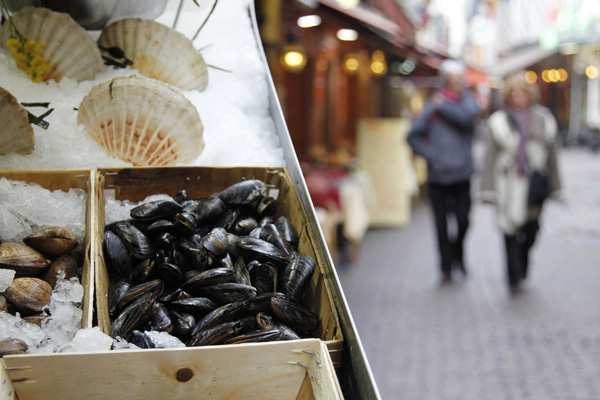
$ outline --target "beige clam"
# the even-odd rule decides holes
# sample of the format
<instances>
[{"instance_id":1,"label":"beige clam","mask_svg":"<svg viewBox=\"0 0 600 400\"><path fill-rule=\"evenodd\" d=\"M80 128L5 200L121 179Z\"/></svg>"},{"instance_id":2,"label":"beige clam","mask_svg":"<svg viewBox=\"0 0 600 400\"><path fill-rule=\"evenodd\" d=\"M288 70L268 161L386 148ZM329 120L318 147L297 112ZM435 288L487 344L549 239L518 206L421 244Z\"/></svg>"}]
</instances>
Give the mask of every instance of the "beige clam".
<instances>
[{"instance_id":1,"label":"beige clam","mask_svg":"<svg viewBox=\"0 0 600 400\"><path fill-rule=\"evenodd\" d=\"M123 50L127 58L133 62L132 68L139 70L142 75L164 82L185 90L204 90L208 83L208 76L206 63L191 41L182 34L155 21L136 18L127 18L113 23L104 28L98 40L98 45L104 48L117 47Z\"/></svg>"},{"instance_id":2,"label":"beige clam","mask_svg":"<svg viewBox=\"0 0 600 400\"><path fill-rule=\"evenodd\" d=\"M65 228L58 226L51 226L40 229L23 239L24 243L38 251L50 257L54 257L68 252L72 250L77 246L78 242L74 235Z\"/></svg>"},{"instance_id":3,"label":"beige clam","mask_svg":"<svg viewBox=\"0 0 600 400\"><path fill-rule=\"evenodd\" d=\"M42 279L50 284L52 288L55 288L58 277L61 272L64 274L64 279L69 279L77 276L77 265L76 261L72 256L65 254L59 256L54 260L52 262L49 268L42 278Z\"/></svg>"},{"instance_id":4,"label":"beige clam","mask_svg":"<svg viewBox=\"0 0 600 400\"><path fill-rule=\"evenodd\" d=\"M25 108L19 104L15 97L11 93L0 87L0 127L0 155L5 155L10 153L29 154L33 151L35 143L34 132L28 120L28 114Z\"/></svg>"},{"instance_id":5,"label":"beige clam","mask_svg":"<svg viewBox=\"0 0 600 400\"><path fill-rule=\"evenodd\" d=\"M0 245L0 268L8 268L16 271L16 276L34 276L39 274L49 266L49 262L42 254L30 247L20 243L6 242L1 244Z\"/></svg>"},{"instance_id":6,"label":"beige clam","mask_svg":"<svg viewBox=\"0 0 600 400\"><path fill-rule=\"evenodd\" d=\"M13 304L18 312L29 313L40 313L45 306L49 305L53 288L46 282L37 278L26 277L24 278L18 278L14 280L9 288L5 292L6 299Z\"/></svg>"},{"instance_id":7,"label":"beige clam","mask_svg":"<svg viewBox=\"0 0 600 400\"><path fill-rule=\"evenodd\" d=\"M24 7L13 14L13 21L23 36L30 40L34 40L45 45L41 53L50 66L50 70L44 75L43 80L54 80L59 81L65 76L79 81L93 79L96 74L104 69L103 61L96 44L89 34L67 14L56 12L40 7ZM6 49L6 43L10 35L10 24L5 23L0 33L0 46Z\"/></svg>"},{"instance_id":8,"label":"beige clam","mask_svg":"<svg viewBox=\"0 0 600 400\"><path fill-rule=\"evenodd\" d=\"M24 354L28 349L28 345L23 341L19 339L13 338L8 338L0 341L0 358L6 355L17 354Z\"/></svg>"},{"instance_id":9,"label":"beige clam","mask_svg":"<svg viewBox=\"0 0 600 400\"><path fill-rule=\"evenodd\" d=\"M161 166L191 163L202 153L204 147L202 122L194 105L175 89L161 82L149 78L129 76L131 77L119 77L95 85L83 99L79 106L77 122L84 125L89 135L98 143L106 149L109 155L120 158L137 166Z\"/></svg>"}]
</instances>

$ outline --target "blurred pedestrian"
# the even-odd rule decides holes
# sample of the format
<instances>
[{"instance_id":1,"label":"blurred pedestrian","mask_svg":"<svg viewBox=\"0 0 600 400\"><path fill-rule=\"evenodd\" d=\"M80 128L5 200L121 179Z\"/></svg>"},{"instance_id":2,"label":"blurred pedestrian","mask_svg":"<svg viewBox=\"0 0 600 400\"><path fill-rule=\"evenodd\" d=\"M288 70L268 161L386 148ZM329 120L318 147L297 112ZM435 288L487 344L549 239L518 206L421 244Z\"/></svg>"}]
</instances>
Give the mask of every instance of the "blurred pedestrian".
<instances>
[{"instance_id":1,"label":"blurred pedestrian","mask_svg":"<svg viewBox=\"0 0 600 400\"><path fill-rule=\"evenodd\" d=\"M471 148L479 110L476 100L464 87L464 64L454 60L444 60L440 69L443 87L431 96L422 113L415 120L407 138L408 143L415 153L423 157L427 161L428 177L428 192L434 216L440 257L440 263L443 283L451 281L451 274L453 265L466 275L466 269L463 257L463 244L469 223L469 213L471 204L470 193L470 178L474 171ZM448 216L455 216L457 228L455 237L450 240L448 232Z\"/></svg>"},{"instance_id":2,"label":"blurred pedestrian","mask_svg":"<svg viewBox=\"0 0 600 400\"><path fill-rule=\"evenodd\" d=\"M520 282L528 276L529 252L535 241L539 226L539 218L544 200L548 197L556 194L560 188L556 143L558 130L556 120L548 109L536 103L538 95L537 86L526 81L524 71L506 79L504 87L504 107L490 116L489 120L490 134L487 139L484 163L481 180L481 196L484 201L494 202L497 210L497 221L499 228L504 234L508 283L511 291L518 291Z\"/></svg>"}]
</instances>

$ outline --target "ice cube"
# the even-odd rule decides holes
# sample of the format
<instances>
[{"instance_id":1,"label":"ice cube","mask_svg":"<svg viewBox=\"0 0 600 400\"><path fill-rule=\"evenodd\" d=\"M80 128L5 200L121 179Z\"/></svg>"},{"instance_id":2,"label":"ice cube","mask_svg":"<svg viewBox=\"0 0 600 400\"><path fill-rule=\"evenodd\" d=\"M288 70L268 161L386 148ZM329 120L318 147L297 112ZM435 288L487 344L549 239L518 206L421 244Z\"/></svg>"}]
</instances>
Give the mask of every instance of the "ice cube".
<instances>
[{"instance_id":1,"label":"ice cube","mask_svg":"<svg viewBox=\"0 0 600 400\"><path fill-rule=\"evenodd\" d=\"M0 269L0 293L4 292L7 288L11 286L13 279L15 275L16 271L8 269Z\"/></svg>"},{"instance_id":2,"label":"ice cube","mask_svg":"<svg viewBox=\"0 0 600 400\"><path fill-rule=\"evenodd\" d=\"M72 351L103 351L110 350L114 340L109 336L105 334L97 327L82 329L78 330L70 344Z\"/></svg>"},{"instance_id":3,"label":"ice cube","mask_svg":"<svg viewBox=\"0 0 600 400\"><path fill-rule=\"evenodd\" d=\"M157 348L173 348L186 347L184 343L178 338L173 336L166 332L149 331L145 331L145 334L148 335Z\"/></svg>"}]
</instances>

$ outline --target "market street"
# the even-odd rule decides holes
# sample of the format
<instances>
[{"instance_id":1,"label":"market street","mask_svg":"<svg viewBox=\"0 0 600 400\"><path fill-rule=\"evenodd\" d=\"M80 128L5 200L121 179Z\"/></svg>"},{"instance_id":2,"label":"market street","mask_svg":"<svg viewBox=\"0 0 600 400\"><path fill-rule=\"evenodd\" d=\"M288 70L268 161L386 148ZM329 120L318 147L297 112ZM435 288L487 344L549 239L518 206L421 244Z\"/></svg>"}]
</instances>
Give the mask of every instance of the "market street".
<instances>
[{"instance_id":1,"label":"market street","mask_svg":"<svg viewBox=\"0 0 600 400\"><path fill-rule=\"evenodd\" d=\"M565 204L548 203L541 220L542 230L531 256L531 272L522 294L510 295L505 281L504 242L495 225L493 207L475 202L471 212L471 224L466 243L466 262L469 273L467 280L456 279L451 285L440 286L432 217L426 201L414 206L411 225L400 229L371 229L362 243L355 263L337 266L340 280L381 395L383 399L424 400L460 399L465 400L502 399L600 399L600 238L600 156L585 149L563 149L560 155Z\"/></svg>"}]
</instances>

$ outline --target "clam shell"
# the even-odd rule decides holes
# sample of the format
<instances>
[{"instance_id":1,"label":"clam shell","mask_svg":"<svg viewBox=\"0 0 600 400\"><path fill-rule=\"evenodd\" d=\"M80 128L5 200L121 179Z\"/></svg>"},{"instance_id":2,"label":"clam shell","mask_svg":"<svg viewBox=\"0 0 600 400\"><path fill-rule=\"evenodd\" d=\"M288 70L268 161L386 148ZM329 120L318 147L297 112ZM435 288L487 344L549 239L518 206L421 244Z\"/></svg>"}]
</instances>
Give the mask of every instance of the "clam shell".
<instances>
[{"instance_id":1,"label":"clam shell","mask_svg":"<svg viewBox=\"0 0 600 400\"><path fill-rule=\"evenodd\" d=\"M78 242L74 235L65 228L58 226L50 226L34 232L22 240L27 244L27 245L42 253L52 257L67 253L72 250L77 246Z\"/></svg>"},{"instance_id":2,"label":"clam shell","mask_svg":"<svg viewBox=\"0 0 600 400\"><path fill-rule=\"evenodd\" d=\"M15 25L25 38L45 44L41 54L50 65L50 70L43 76L44 81L51 79L59 81L65 76L79 81L93 79L96 74L104 70L104 64L99 50L90 35L67 14L55 12L45 8L37 7L25 7L12 15ZM4 49L10 34L9 24L4 24L0 36L0 44Z\"/></svg>"},{"instance_id":3,"label":"clam shell","mask_svg":"<svg viewBox=\"0 0 600 400\"><path fill-rule=\"evenodd\" d=\"M133 62L132 68L139 70L142 75L167 83L185 90L204 90L208 83L208 76L206 63L201 55L194 47L192 41L180 33L152 20L144 20L137 18L127 18L115 22L104 28L98 40L98 44L104 48L117 47L123 50L127 58Z\"/></svg>"},{"instance_id":4,"label":"clam shell","mask_svg":"<svg viewBox=\"0 0 600 400\"><path fill-rule=\"evenodd\" d=\"M8 338L0 341L0 358L6 355L17 354L21 354L25 353L28 349L28 345L23 341L19 339L13 338Z\"/></svg>"},{"instance_id":5,"label":"clam shell","mask_svg":"<svg viewBox=\"0 0 600 400\"><path fill-rule=\"evenodd\" d=\"M44 306L49 305L53 288L46 282L37 278L24 277L26 278L18 278L14 280L9 288L5 292L5 296L8 301L15 305L17 311L26 313L33 312L37 313L41 312Z\"/></svg>"},{"instance_id":6,"label":"clam shell","mask_svg":"<svg viewBox=\"0 0 600 400\"><path fill-rule=\"evenodd\" d=\"M77 122L84 125L89 135L98 143L106 149L109 155L118 157L137 166L162 166L193 162L202 152L204 147L202 122L194 105L175 89L158 81L141 77L118 77L111 80L102 82L94 86L83 99L79 107Z\"/></svg>"},{"instance_id":7,"label":"clam shell","mask_svg":"<svg viewBox=\"0 0 600 400\"><path fill-rule=\"evenodd\" d=\"M35 142L33 129L29 123L27 111L22 107L11 93L0 87L0 125L2 128L0 131L0 155L5 155L10 153L29 154L33 151Z\"/></svg>"},{"instance_id":8,"label":"clam shell","mask_svg":"<svg viewBox=\"0 0 600 400\"><path fill-rule=\"evenodd\" d=\"M0 245L0 268L8 268L16 271L16 276L32 276L41 273L49 264L45 257L37 251L23 244L10 242L6 242L1 244Z\"/></svg>"}]
</instances>

